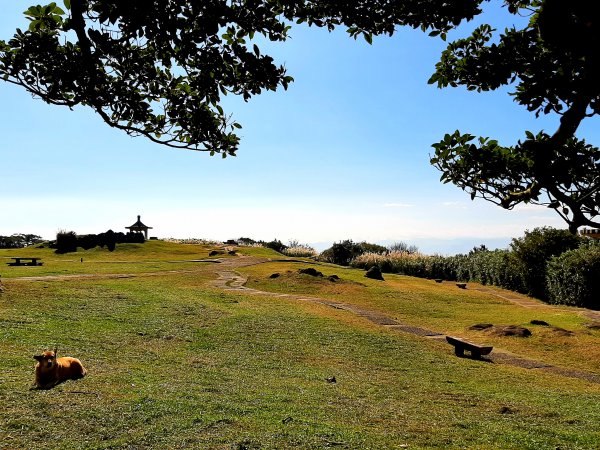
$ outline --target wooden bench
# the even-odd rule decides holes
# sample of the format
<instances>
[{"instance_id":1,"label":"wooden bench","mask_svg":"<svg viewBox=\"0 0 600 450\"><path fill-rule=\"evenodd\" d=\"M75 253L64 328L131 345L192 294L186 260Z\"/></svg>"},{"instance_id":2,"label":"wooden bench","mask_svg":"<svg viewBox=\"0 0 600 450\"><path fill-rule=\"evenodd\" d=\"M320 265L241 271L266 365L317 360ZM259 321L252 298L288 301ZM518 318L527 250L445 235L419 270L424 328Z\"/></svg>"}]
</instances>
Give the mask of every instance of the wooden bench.
<instances>
[{"instance_id":1,"label":"wooden bench","mask_svg":"<svg viewBox=\"0 0 600 450\"><path fill-rule=\"evenodd\" d=\"M44 264L40 261L40 258L32 258L16 257L12 257L13 261L6 264L12 266L40 266Z\"/></svg>"},{"instance_id":2,"label":"wooden bench","mask_svg":"<svg viewBox=\"0 0 600 450\"><path fill-rule=\"evenodd\" d=\"M447 342L455 347L455 352L456 356L463 357L465 350L469 351L473 359L480 359L482 355L488 355L492 351L493 347L491 346L481 346L458 338L447 336L446 337Z\"/></svg>"}]
</instances>

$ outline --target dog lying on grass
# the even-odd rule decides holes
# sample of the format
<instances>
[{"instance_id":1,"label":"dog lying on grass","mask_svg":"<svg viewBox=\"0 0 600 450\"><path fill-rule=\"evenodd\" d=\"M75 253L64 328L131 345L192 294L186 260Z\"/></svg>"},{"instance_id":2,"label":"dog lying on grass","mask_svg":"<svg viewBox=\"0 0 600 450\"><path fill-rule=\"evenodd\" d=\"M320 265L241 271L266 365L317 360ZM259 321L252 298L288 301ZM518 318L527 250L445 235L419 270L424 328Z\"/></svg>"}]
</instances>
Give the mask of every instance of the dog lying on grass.
<instances>
[{"instance_id":1,"label":"dog lying on grass","mask_svg":"<svg viewBox=\"0 0 600 450\"><path fill-rule=\"evenodd\" d=\"M33 358L38 361L35 367L35 377L33 389L50 389L70 379L74 380L82 378L86 375L87 371L83 366L79 359L68 357L57 358L57 348L53 351L46 351L39 355L35 355Z\"/></svg>"}]
</instances>

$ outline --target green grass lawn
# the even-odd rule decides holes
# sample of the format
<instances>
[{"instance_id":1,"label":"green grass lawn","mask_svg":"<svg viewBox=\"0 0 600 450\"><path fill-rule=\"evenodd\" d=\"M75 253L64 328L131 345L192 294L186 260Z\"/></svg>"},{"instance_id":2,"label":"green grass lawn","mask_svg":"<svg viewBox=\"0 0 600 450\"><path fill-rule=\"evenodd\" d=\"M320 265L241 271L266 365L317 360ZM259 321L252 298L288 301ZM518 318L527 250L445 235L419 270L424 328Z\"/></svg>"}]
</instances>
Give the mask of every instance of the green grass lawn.
<instances>
[{"instance_id":1,"label":"green grass lawn","mask_svg":"<svg viewBox=\"0 0 600 450\"><path fill-rule=\"evenodd\" d=\"M150 242L140 246L120 246L113 254L101 250L55 257L48 249L36 250L46 263L41 267L0 269L6 290L0 297L0 348L3 360L0 382L0 448L96 448L324 449L471 448L591 449L600 447L600 385L534 370L456 358L447 344L387 330L350 313L319 304L218 289L209 284L216 276L217 264L166 262L206 258L209 248ZM331 266L315 266L328 274L337 273L344 281L330 284L292 274L271 280L268 274L306 267L295 263L267 263L238 270L250 276L248 286L266 290L317 295L379 311L429 328L466 334L466 325L489 319L494 323L524 322L531 319L518 307L482 293L454 289L425 280L389 276L384 284L365 279L362 272ZM56 345L60 354L79 357L90 372L83 380L67 382L49 391L30 391L34 362L31 355ZM161 272L163 263L176 272L128 278L20 280L15 277L55 270L67 273L118 273ZM582 333L574 336L597 354L598 335L583 335L582 318L567 309L555 313L549 308L535 317ZM534 339L501 343L517 353L527 351L543 358L561 349L549 350ZM577 350L564 362L598 372L589 358ZM279 257L263 249L242 249L246 253ZM0 257L16 254L0 250ZM325 380L335 375L336 384Z\"/></svg>"},{"instance_id":2,"label":"green grass lawn","mask_svg":"<svg viewBox=\"0 0 600 450\"><path fill-rule=\"evenodd\" d=\"M208 260L230 256L226 254L210 257L208 253L215 248L207 245L195 245L171 243L160 241L148 241L144 244L119 244L117 250L112 253L105 249L98 248L59 255L47 248L7 249L0 249L0 267L3 266L0 273L4 279L27 276L35 276L93 274L120 274L163 271L186 269L191 269L201 263L189 261ZM12 257L40 257L44 265L40 266L9 266L5 263L12 262Z\"/></svg>"}]
</instances>

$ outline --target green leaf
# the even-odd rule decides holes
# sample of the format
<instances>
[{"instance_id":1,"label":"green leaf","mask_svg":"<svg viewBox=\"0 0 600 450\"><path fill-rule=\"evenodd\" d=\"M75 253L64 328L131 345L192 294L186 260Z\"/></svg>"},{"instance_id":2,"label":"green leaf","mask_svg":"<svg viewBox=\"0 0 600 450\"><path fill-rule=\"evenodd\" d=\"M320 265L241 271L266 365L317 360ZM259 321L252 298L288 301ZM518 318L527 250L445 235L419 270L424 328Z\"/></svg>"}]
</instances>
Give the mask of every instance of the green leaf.
<instances>
[{"instance_id":1,"label":"green leaf","mask_svg":"<svg viewBox=\"0 0 600 450\"><path fill-rule=\"evenodd\" d=\"M69 11L71 8L71 0L63 0L64 5Z\"/></svg>"},{"instance_id":2,"label":"green leaf","mask_svg":"<svg viewBox=\"0 0 600 450\"><path fill-rule=\"evenodd\" d=\"M32 32L39 28L40 26L43 22L39 20L32 20L28 27L29 31L33 31Z\"/></svg>"}]
</instances>

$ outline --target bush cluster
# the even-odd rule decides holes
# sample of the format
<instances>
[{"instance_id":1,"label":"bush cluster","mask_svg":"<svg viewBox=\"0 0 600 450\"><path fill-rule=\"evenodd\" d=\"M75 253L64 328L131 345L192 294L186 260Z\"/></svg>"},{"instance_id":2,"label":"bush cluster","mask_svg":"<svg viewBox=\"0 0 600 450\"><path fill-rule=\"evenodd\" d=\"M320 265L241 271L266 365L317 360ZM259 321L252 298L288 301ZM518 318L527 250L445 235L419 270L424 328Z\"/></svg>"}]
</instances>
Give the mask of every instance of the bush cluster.
<instances>
[{"instance_id":1,"label":"bush cluster","mask_svg":"<svg viewBox=\"0 0 600 450\"><path fill-rule=\"evenodd\" d=\"M402 274L419 277L457 281L474 281L484 284L494 285L533 296L545 301L600 309L600 243L574 235L565 230L544 227L525 232L523 237L514 239L507 250L489 250L483 246L477 247L468 253L453 256L425 255L417 252L395 251L376 253L365 252L354 256L350 262L353 267L367 269L377 265L382 272ZM346 246L342 246L344 253L337 251L345 258L349 257L350 252ZM330 249L334 254L335 246Z\"/></svg>"},{"instance_id":2,"label":"bush cluster","mask_svg":"<svg viewBox=\"0 0 600 450\"><path fill-rule=\"evenodd\" d=\"M593 241L582 244L579 248L567 251L560 255L551 259L548 264L546 278L546 286L550 302L590 308L600 310L600 243Z\"/></svg>"},{"instance_id":3,"label":"bush cluster","mask_svg":"<svg viewBox=\"0 0 600 450\"><path fill-rule=\"evenodd\" d=\"M17 233L10 236L0 236L0 248L22 248L36 244L42 242L41 236L30 234Z\"/></svg>"},{"instance_id":4,"label":"bush cluster","mask_svg":"<svg viewBox=\"0 0 600 450\"><path fill-rule=\"evenodd\" d=\"M287 256L296 257L315 257L318 253L315 249L306 244L302 244L295 240L290 240L287 245L277 239L268 242L261 240L257 241L253 239L245 237L241 237L236 240L226 241L232 243L232 245L249 246L260 246L272 249Z\"/></svg>"},{"instance_id":5,"label":"bush cluster","mask_svg":"<svg viewBox=\"0 0 600 450\"><path fill-rule=\"evenodd\" d=\"M351 240L345 240L338 243L334 243L330 248L325 250L319 255L318 260L344 266L349 266L352 260L365 253L382 254L388 251L388 249L380 245L367 243L366 242L356 243Z\"/></svg>"},{"instance_id":6,"label":"bush cluster","mask_svg":"<svg viewBox=\"0 0 600 450\"><path fill-rule=\"evenodd\" d=\"M275 239L275 240L268 242L264 242L260 241L263 247L269 248L277 252L282 253L288 247L279 240Z\"/></svg>"},{"instance_id":7,"label":"bush cluster","mask_svg":"<svg viewBox=\"0 0 600 450\"><path fill-rule=\"evenodd\" d=\"M524 237L512 240L511 247L512 251L520 265L525 285L524 292L534 297L547 300L548 296L546 290L546 276L547 266L552 257L558 256L569 250L576 249L579 245L582 238L576 235L572 234L567 230L562 230L547 227L543 228L537 228L532 231L526 231Z\"/></svg>"},{"instance_id":8,"label":"bush cluster","mask_svg":"<svg viewBox=\"0 0 600 450\"><path fill-rule=\"evenodd\" d=\"M51 243L51 248L55 248L55 252L60 254L76 252L78 247L88 250L98 246L102 248L106 247L111 252L115 250L116 244L127 243L145 243L145 238L143 234L131 232L125 233L108 230L107 232L96 234L90 234L78 236L74 231L58 231L55 243Z\"/></svg>"}]
</instances>

